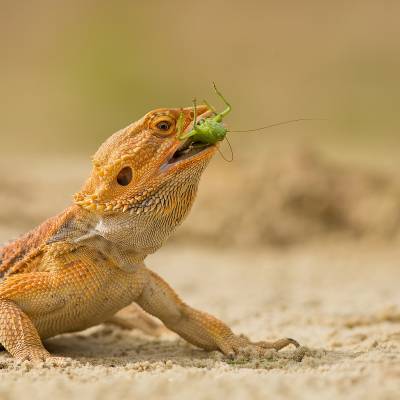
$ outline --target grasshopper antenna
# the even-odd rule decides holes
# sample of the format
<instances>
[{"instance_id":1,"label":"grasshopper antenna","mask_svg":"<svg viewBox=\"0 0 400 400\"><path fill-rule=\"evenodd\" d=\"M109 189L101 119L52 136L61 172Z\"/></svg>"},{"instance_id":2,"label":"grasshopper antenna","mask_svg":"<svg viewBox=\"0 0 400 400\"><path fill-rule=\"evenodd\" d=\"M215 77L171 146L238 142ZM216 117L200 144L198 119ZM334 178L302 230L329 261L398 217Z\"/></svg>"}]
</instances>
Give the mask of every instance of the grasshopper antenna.
<instances>
[{"instance_id":1,"label":"grasshopper antenna","mask_svg":"<svg viewBox=\"0 0 400 400\"><path fill-rule=\"evenodd\" d=\"M216 148L218 152L224 161L228 162L232 162L233 160L233 155L231 159L227 159L224 155L222 151L220 149L218 145L216 145Z\"/></svg>"},{"instance_id":2,"label":"grasshopper antenna","mask_svg":"<svg viewBox=\"0 0 400 400\"><path fill-rule=\"evenodd\" d=\"M228 139L229 138L225 137L227 143L229 147L230 153L230 159L227 159L224 155L222 151L220 149L218 145L216 145L217 150L218 152L224 160L225 161L231 163L229 162L233 162L234 158L233 150L231 144Z\"/></svg>"},{"instance_id":3,"label":"grasshopper antenna","mask_svg":"<svg viewBox=\"0 0 400 400\"><path fill-rule=\"evenodd\" d=\"M193 127L195 130L197 119L197 101L195 97L193 100L194 113L193 122Z\"/></svg>"},{"instance_id":4,"label":"grasshopper antenna","mask_svg":"<svg viewBox=\"0 0 400 400\"><path fill-rule=\"evenodd\" d=\"M183 112L182 108L177 122L177 123L178 130L177 137L180 138L182 134L183 130L183 124L184 126L183 119Z\"/></svg>"},{"instance_id":5,"label":"grasshopper antenna","mask_svg":"<svg viewBox=\"0 0 400 400\"><path fill-rule=\"evenodd\" d=\"M209 103L208 102L208 101L204 99L203 102L214 114L218 114L217 110Z\"/></svg>"},{"instance_id":6,"label":"grasshopper antenna","mask_svg":"<svg viewBox=\"0 0 400 400\"><path fill-rule=\"evenodd\" d=\"M197 120L197 101L195 97L193 100L194 115L193 116L193 129L189 132L183 135L182 136L181 127L179 129L180 133L178 136L179 139L182 140L186 139L195 135L197 130L196 128L198 127L196 126ZM181 114L179 118L178 123L183 125L183 113L181 110ZM182 122L180 122L181 118L182 115Z\"/></svg>"},{"instance_id":7,"label":"grasshopper antenna","mask_svg":"<svg viewBox=\"0 0 400 400\"><path fill-rule=\"evenodd\" d=\"M299 119L295 119L284 121L279 122L264 126L263 127L246 130L238 130L228 131L231 133L242 133L259 131L265 129L278 126L297 122L304 121L327 121L327 119L321 118L297 118Z\"/></svg>"},{"instance_id":8,"label":"grasshopper antenna","mask_svg":"<svg viewBox=\"0 0 400 400\"><path fill-rule=\"evenodd\" d=\"M218 89L215 83L216 82L213 82L213 86L216 93L222 100L225 103L226 107L227 108L217 115L219 116L221 120L228 114L230 113L232 108L230 104L225 98L222 94Z\"/></svg>"},{"instance_id":9,"label":"grasshopper antenna","mask_svg":"<svg viewBox=\"0 0 400 400\"><path fill-rule=\"evenodd\" d=\"M230 150L231 157L229 161L227 162L232 162L234 159L234 155L233 151L232 146L227 136L225 138Z\"/></svg>"}]
</instances>

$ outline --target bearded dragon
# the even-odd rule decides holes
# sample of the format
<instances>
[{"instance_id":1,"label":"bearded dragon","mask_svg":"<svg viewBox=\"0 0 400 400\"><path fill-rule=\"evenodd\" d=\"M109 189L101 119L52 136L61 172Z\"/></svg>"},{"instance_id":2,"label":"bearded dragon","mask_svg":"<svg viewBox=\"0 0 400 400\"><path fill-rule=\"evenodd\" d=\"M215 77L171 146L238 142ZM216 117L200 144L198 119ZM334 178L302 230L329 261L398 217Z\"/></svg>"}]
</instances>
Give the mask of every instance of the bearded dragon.
<instances>
[{"instance_id":1,"label":"bearded dragon","mask_svg":"<svg viewBox=\"0 0 400 400\"><path fill-rule=\"evenodd\" d=\"M216 318L187 305L164 280L145 266L144 262L147 256L159 249L188 213L195 198L200 177L217 149L215 145L204 143L197 145L190 137L183 141L178 138L178 120L184 133L193 128L194 108L181 109L157 109L108 138L94 155L91 175L79 193L75 194L73 204L58 215L49 219L32 231L0 248L0 343L15 359L32 361L59 360L45 349L42 340L62 333L79 331L101 323L112 317L117 311L134 302L148 313L158 318L170 329L192 344L207 350L218 350L230 357L250 352L262 354L268 349L281 349L290 344L299 346L295 340L286 338L271 342L252 342L243 336L235 335L228 326ZM196 113L200 119L208 118L213 112L206 106L199 106Z\"/></svg>"}]
</instances>

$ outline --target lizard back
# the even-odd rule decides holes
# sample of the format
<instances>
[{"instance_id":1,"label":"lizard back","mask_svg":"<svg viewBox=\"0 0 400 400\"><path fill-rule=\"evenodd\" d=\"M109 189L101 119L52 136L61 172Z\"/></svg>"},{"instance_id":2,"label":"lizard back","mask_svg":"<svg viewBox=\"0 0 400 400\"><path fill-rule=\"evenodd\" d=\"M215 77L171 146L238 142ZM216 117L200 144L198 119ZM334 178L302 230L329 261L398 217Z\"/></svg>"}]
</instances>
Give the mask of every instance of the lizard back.
<instances>
[{"instance_id":1,"label":"lizard back","mask_svg":"<svg viewBox=\"0 0 400 400\"><path fill-rule=\"evenodd\" d=\"M7 243L0 248L0 282L10 275L15 273L26 272L24 267L27 264L23 262L29 259L60 230L60 227L65 227L72 218L70 207L62 213L48 219L40 225L22 236L14 240Z\"/></svg>"}]
</instances>

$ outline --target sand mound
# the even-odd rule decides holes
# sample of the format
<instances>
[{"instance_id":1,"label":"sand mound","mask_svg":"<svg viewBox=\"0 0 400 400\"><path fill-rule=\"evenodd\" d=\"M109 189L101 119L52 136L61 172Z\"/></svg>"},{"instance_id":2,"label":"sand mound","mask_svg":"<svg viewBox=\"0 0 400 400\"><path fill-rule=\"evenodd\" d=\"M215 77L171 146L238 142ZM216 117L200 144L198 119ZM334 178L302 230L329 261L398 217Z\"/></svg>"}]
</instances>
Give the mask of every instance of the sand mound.
<instances>
[{"instance_id":1,"label":"sand mound","mask_svg":"<svg viewBox=\"0 0 400 400\"><path fill-rule=\"evenodd\" d=\"M199 241L217 245L233 243L247 245L289 245L299 243L334 234L344 235L354 238L372 237L386 239L398 238L400 228L400 186L397 178L386 173L354 168L329 162L311 152L298 152L285 159L266 162L254 172L230 168L230 176L216 174L212 181L202 187L193 214L178 235L181 240Z\"/></svg>"}]
</instances>

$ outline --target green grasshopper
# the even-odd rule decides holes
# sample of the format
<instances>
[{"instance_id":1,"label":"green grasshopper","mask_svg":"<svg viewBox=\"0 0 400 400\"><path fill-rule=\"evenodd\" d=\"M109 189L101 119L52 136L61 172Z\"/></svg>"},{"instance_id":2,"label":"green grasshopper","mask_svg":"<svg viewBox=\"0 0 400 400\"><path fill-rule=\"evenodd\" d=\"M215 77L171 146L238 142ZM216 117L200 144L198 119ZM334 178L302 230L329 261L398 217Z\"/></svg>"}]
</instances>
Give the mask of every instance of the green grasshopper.
<instances>
[{"instance_id":1,"label":"green grasshopper","mask_svg":"<svg viewBox=\"0 0 400 400\"><path fill-rule=\"evenodd\" d=\"M214 107L209 104L204 99L204 102L215 115L211 117L197 121L197 117L196 100L193 100L194 108L193 128L185 134L181 135L181 129L179 130L178 137L182 141L192 137L193 142L198 142L206 144L214 144L225 139L228 132L227 128L223 125L222 121L225 116L231 112L231 106L219 91L214 82L214 89L217 94L222 100L225 103L226 107L222 112L218 113ZM182 119L179 123L182 128ZM184 116L181 113L181 118Z\"/></svg>"},{"instance_id":2,"label":"green grasshopper","mask_svg":"<svg viewBox=\"0 0 400 400\"><path fill-rule=\"evenodd\" d=\"M290 123L302 121L325 120L320 118L301 118L278 122L269 125L254 129L229 131L222 122L225 117L231 112L232 107L213 83L214 89L216 93L222 100L225 103L226 107L222 112L218 113L214 107L204 100L204 102L207 106L214 114L213 116L197 121L197 116L196 99L193 100L194 108L193 128L188 132L182 135L183 123L183 113L181 113L178 123L178 132L177 136L179 140L183 141L189 138L192 138L193 143L198 143L201 147L204 143L209 145L218 143L226 138L230 149L232 157L231 160L227 160L221 152L220 153L223 158L227 161L232 161L233 157L232 148L226 136L228 132L233 133L240 133L253 132Z\"/></svg>"}]
</instances>

